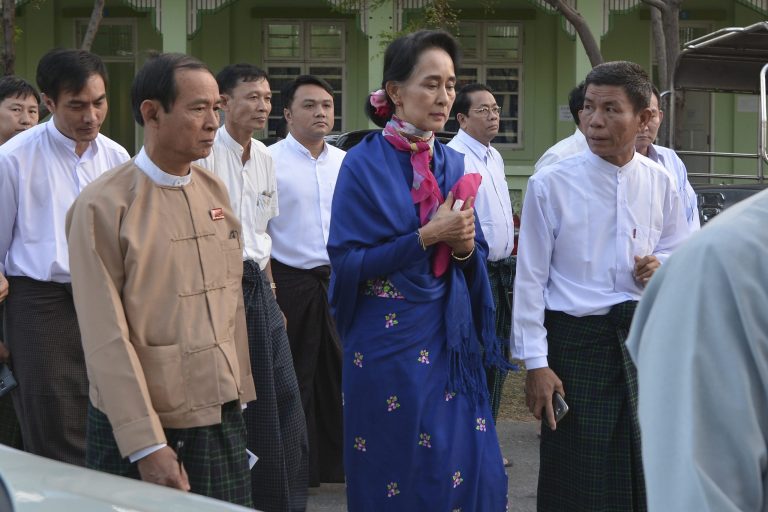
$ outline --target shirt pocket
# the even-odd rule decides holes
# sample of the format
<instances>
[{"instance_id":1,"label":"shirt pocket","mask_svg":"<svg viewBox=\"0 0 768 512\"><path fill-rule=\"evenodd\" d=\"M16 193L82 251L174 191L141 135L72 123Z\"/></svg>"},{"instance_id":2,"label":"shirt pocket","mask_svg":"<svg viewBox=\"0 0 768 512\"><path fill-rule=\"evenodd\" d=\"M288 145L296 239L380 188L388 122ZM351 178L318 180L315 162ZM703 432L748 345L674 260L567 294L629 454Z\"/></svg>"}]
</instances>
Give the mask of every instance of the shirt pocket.
<instances>
[{"instance_id":1,"label":"shirt pocket","mask_svg":"<svg viewBox=\"0 0 768 512\"><path fill-rule=\"evenodd\" d=\"M227 275L227 282L239 282L242 276L243 268L242 248L240 239L238 235L234 237L225 239L221 241L221 250L226 261Z\"/></svg>"},{"instance_id":2,"label":"shirt pocket","mask_svg":"<svg viewBox=\"0 0 768 512\"><path fill-rule=\"evenodd\" d=\"M641 257L653 254L661 237L661 230L646 226L636 226L632 232L632 256L639 256Z\"/></svg>"},{"instance_id":3,"label":"shirt pocket","mask_svg":"<svg viewBox=\"0 0 768 512\"><path fill-rule=\"evenodd\" d=\"M141 365L147 385L153 408L159 413L172 412L186 404L186 388L183 378L183 365L181 347L177 345L157 346L144 346L134 345L136 353Z\"/></svg>"},{"instance_id":4,"label":"shirt pocket","mask_svg":"<svg viewBox=\"0 0 768 512\"><path fill-rule=\"evenodd\" d=\"M271 192L264 191L259 194L256 206L255 217L255 227L259 233L265 233L267 226L269 220L276 216L277 196L276 192Z\"/></svg>"}]
</instances>

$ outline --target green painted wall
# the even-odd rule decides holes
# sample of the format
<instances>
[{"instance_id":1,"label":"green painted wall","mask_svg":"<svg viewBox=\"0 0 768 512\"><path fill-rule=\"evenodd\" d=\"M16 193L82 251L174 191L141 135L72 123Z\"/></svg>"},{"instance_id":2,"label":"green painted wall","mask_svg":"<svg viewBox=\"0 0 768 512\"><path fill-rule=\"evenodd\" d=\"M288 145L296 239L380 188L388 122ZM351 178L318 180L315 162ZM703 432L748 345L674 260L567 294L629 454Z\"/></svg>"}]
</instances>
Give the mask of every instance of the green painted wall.
<instances>
[{"instance_id":1,"label":"green painted wall","mask_svg":"<svg viewBox=\"0 0 768 512\"><path fill-rule=\"evenodd\" d=\"M61 24L56 20L53 2L45 2L36 7L31 5L23 6L17 18L17 25L21 30L21 34L16 43L16 73L34 84L37 62L42 55L58 44L57 32Z\"/></svg>"},{"instance_id":2,"label":"green painted wall","mask_svg":"<svg viewBox=\"0 0 768 512\"><path fill-rule=\"evenodd\" d=\"M638 63L646 70L651 70L651 56L652 46L650 20L640 18L641 9L634 9L625 13L615 13L610 16L609 30L602 39L601 44L602 53L605 61L626 60Z\"/></svg>"}]
</instances>

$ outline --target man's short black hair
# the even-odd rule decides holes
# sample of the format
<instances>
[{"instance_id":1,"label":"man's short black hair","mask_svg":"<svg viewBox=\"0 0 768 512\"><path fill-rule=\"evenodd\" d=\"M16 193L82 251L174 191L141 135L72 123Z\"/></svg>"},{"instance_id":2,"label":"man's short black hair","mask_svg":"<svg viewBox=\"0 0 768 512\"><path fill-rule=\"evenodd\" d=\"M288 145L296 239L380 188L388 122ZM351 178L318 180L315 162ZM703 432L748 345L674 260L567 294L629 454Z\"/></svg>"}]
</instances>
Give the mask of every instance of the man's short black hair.
<instances>
[{"instance_id":1,"label":"man's short black hair","mask_svg":"<svg viewBox=\"0 0 768 512\"><path fill-rule=\"evenodd\" d=\"M300 87L304 85L315 85L321 87L332 96L334 92L330 84L322 78L312 75L300 75L293 81L288 83L281 91L282 100L284 108L290 108L292 104L296 91Z\"/></svg>"},{"instance_id":2,"label":"man's short black hair","mask_svg":"<svg viewBox=\"0 0 768 512\"><path fill-rule=\"evenodd\" d=\"M460 114L469 115L469 110L472 104L471 93L482 91L486 91L493 94L492 89L487 85L479 83L471 83L473 84L468 84L462 87L458 93L455 99L452 111L452 117L456 117Z\"/></svg>"},{"instance_id":3,"label":"man's short black hair","mask_svg":"<svg viewBox=\"0 0 768 512\"><path fill-rule=\"evenodd\" d=\"M23 99L27 98L29 96L33 96L38 104L40 103L40 96L34 86L25 80L19 77L11 75L0 77L0 102L10 97L14 98Z\"/></svg>"},{"instance_id":4,"label":"man's short black hair","mask_svg":"<svg viewBox=\"0 0 768 512\"><path fill-rule=\"evenodd\" d=\"M140 126L144 126L144 121L140 110L142 102L146 100L159 100L165 112L169 112L178 95L175 75L178 70L201 70L210 72L209 68L201 61L188 55L177 53L161 53L152 55L137 73L131 87L131 101L134 118Z\"/></svg>"},{"instance_id":5,"label":"man's short black hair","mask_svg":"<svg viewBox=\"0 0 768 512\"><path fill-rule=\"evenodd\" d=\"M614 61L597 65L588 74L585 81L585 92L589 85L622 87L633 106L634 112L637 113L644 109L649 107L650 99L652 92L652 84L645 70L637 64L629 61Z\"/></svg>"},{"instance_id":6,"label":"man's short black hair","mask_svg":"<svg viewBox=\"0 0 768 512\"><path fill-rule=\"evenodd\" d=\"M586 85L584 81L581 82L570 91L568 98L569 102L569 108L575 123L578 127L580 124L579 113L583 108Z\"/></svg>"},{"instance_id":7,"label":"man's short black hair","mask_svg":"<svg viewBox=\"0 0 768 512\"><path fill-rule=\"evenodd\" d=\"M652 95L656 97L659 109L660 111L661 109L661 95L659 89L654 85L652 85Z\"/></svg>"},{"instance_id":8,"label":"man's short black hair","mask_svg":"<svg viewBox=\"0 0 768 512\"><path fill-rule=\"evenodd\" d=\"M108 77L106 68L101 58L97 55L87 51L72 49L59 49L48 51L40 60L37 67L36 79L40 92L44 94L56 102L63 91L68 91L76 94L82 91L90 77L95 74L102 78L106 89L108 82Z\"/></svg>"},{"instance_id":9,"label":"man's short black hair","mask_svg":"<svg viewBox=\"0 0 768 512\"><path fill-rule=\"evenodd\" d=\"M226 66L216 75L216 79L219 89L220 94L231 94L240 82L250 82L264 80L268 79L267 73L260 68L254 65L246 63L239 63Z\"/></svg>"}]
</instances>

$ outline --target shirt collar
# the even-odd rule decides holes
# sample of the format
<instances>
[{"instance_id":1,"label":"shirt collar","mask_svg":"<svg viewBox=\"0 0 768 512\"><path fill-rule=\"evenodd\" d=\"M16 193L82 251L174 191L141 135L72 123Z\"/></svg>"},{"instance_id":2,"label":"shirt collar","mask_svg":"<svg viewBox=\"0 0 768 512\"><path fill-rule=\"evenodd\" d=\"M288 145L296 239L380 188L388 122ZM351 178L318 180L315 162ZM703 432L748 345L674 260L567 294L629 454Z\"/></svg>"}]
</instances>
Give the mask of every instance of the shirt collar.
<instances>
[{"instance_id":1,"label":"shirt collar","mask_svg":"<svg viewBox=\"0 0 768 512\"><path fill-rule=\"evenodd\" d=\"M53 140L69 149L76 154L76 141L68 137L62 133L60 131L55 125L53 115L50 120L46 122L46 128ZM94 140L89 143L89 147L95 154L97 151L97 146ZM84 151L83 155L85 155Z\"/></svg>"},{"instance_id":2,"label":"shirt collar","mask_svg":"<svg viewBox=\"0 0 768 512\"><path fill-rule=\"evenodd\" d=\"M655 148L656 147L652 144L651 143L648 147L648 151L647 158L648 158L657 163L659 163L660 158L658 153Z\"/></svg>"},{"instance_id":3,"label":"shirt collar","mask_svg":"<svg viewBox=\"0 0 768 512\"><path fill-rule=\"evenodd\" d=\"M623 169L627 169L635 163L640 158L645 158L638 152L634 150L633 156L628 163L620 167L612 164L594 153L590 150L583 152L586 153L587 157L596 168L607 171L616 172Z\"/></svg>"},{"instance_id":4,"label":"shirt collar","mask_svg":"<svg viewBox=\"0 0 768 512\"><path fill-rule=\"evenodd\" d=\"M229 149L234 152L241 158L244 150L243 146L241 145L230 135L225 126L223 126L218 129L217 133L217 137L219 137L224 145ZM251 149L253 149L254 145L252 141L251 145Z\"/></svg>"},{"instance_id":5,"label":"shirt collar","mask_svg":"<svg viewBox=\"0 0 768 512\"><path fill-rule=\"evenodd\" d=\"M310 151L292 136L293 135L289 132L286 137L286 142L290 147L309 158L315 160ZM316 160L319 161L323 160L328 154L328 144L324 142L323 150Z\"/></svg>"},{"instance_id":6,"label":"shirt collar","mask_svg":"<svg viewBox=\"0 0 768 512\"><path fill-rule=\"evenodd\" d=\"M456 136L458 140L465 144L481 161L485 161L486 156L489 156L491 146L483 144L474 138L462 129L459 130Z\"/></svg>"},{"instance_id":7,"label":"shirt collar","mask_svg":"<svg viewBox=\"0 0 768 512\"><path fill-rule=\"evenodd\" d=\"M160 186L173 187L179 188L188 185L191 181L191 172L183 176L178 176L164 172L152 161L146 153L143 146L139 153L135 158L134 163L156 184Z\"/></svg>"}]
</instances>

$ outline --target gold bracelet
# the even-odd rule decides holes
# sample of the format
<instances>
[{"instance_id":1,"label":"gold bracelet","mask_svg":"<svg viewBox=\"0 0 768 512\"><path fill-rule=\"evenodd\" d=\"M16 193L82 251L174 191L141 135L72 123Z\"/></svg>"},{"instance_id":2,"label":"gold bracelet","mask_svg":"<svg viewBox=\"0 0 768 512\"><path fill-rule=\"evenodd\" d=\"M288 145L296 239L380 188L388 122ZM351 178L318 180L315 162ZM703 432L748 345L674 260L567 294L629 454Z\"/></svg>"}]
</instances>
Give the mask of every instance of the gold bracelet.
<instances>
[{"instance_id":1,"label":"gold bracelet","mask_svg":"<svg viewBox=\"0 0 768 512\"><path fill-rule=\"evenodd\" d=\"M420 230L417 230L417 234L419 245L421 246L422 250L426 251L428 249L427 248L422 237L421 232Z\"/></svg>"},{"instance_id":2,"label":"gold bracelet","mask_svg":"<svg viewBox=\"0 0 768 512\"><path fill-rule=\"evenodd\" d=\"M451 257L455 260L459 262L463 262L467 260L474 254L475 249L474 245L472 249L466 256L460 257L456 256L454 252L452 250L451 255Z\"/></svg>"}]
</instances>

